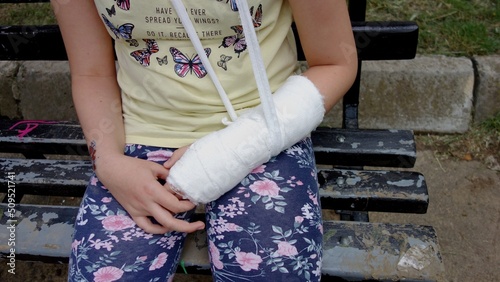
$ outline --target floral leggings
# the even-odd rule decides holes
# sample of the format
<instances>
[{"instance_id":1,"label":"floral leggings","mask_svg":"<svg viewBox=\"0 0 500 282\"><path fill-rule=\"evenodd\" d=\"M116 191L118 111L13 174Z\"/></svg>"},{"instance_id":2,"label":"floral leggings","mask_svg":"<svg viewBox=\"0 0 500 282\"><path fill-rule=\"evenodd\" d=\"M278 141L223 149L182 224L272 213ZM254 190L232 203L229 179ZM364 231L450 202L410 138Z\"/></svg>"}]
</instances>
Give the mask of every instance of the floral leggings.
<instances>
[{"instance_id":1,"label":"floral leggings","mask_svg":"<svg viewBox=\"0 0 500 282\"><path fill-rule=\"evenodd\" d=\"M306 138L254 170L237 186L217 200L206 205L206 222L208 238L209 254L214 281L319 281L321 276L322 238L322 224L315 164L311 140ZM69 267L69 281L173 281L186 233L173 232L161 235L147 233L137 226L128 214L99 181L96 176L92 176L78 213ZM136 145L126 145L125 155L163 163L172 155L173 149ZM176 215L189 221L189 213Z\"/></svg>"}]
</instances>

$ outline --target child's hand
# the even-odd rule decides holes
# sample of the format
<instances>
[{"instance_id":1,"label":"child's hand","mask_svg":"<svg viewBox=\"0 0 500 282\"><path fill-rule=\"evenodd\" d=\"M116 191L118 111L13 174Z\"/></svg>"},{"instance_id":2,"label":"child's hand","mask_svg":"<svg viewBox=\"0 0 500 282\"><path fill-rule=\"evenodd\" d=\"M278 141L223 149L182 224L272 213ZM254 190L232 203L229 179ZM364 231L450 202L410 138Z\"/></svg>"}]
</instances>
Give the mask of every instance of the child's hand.
<instances>
[{"instance_id":1,"label":"child's hand","mask_svg":"<svg viewBox=\"0 0 500 282\"><path fill-rule=\"evenodd\" d=\"M159 164L149 161L130 157L122 155L113 155L111 156L102 156L96 171L98 177L104 185L131 216L138 226L150 233L160 234L172 231L186 232L190 233L204 228L204 223L199 221L191 223L183 220L174 218L174 214L185 212L192 209L196 206L188 200L183 200L178 197L169 189L159 183L157 179L165 179L168 175L168 169ZM149 217L153 217L160 225L153 223Z\"/></svg>"}]
</instances>

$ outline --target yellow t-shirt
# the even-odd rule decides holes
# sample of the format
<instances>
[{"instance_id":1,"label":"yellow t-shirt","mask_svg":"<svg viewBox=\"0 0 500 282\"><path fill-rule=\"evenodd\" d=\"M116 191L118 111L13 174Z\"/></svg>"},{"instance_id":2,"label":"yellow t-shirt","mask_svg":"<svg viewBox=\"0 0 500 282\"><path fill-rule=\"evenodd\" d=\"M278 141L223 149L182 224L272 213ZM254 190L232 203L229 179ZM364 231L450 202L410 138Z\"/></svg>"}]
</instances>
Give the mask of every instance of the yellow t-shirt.
<instances>
[{"instance_id":1,"label":"yellow t-shirt","mask_svg":"<svg viewBox=\"0 0 500 282\"><path fill-rule=\"evenodd\" d=\"M123 115L127 143L177 148L191 143L210 132L223 128L222 120L229 117L216 89L199 59L176 13L169 0L138 1L134 0L95 0L96 6L110 34L115 40L115 49L119 66L117 78L122 92ZM187 11L219 80L238 114L243 110L254 107L260 103L256 84L238 13L233 0L184 0ZM292 20L291 8L286 0L249 0L248 4L254 23L269 81L273 92L296 70L296 53L294 39L290 27Z\"/></svg>"}]
</instances>

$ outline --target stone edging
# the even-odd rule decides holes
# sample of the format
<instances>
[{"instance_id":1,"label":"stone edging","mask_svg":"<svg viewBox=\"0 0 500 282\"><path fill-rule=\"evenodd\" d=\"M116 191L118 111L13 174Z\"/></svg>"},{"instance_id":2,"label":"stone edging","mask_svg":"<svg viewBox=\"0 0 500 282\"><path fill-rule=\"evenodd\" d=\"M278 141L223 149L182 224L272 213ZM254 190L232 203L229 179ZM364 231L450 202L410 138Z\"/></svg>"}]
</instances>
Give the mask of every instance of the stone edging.
<instances>
[{"instance_id":1,"label":"stone edging","mask_svg":"<svg viewBox=\"0 0 500 282\"><path fill-rule=\"evenodd\" d=\"M471 122L480 122L492 116L500 111L500 56L475 57L471 59L463 57L455 58L440 56L418 56L415 60L393 61L375 61L363 63L363 69L360 108L360 128L380 128L411 129L417 131L439 133L462 133L468 130ZM69 68L67 62L45 61L15 62L0 61L0 116L11 118L60 120L76 120L71 94ZM337 127L341 125L338 107L326 117L324 125Z\"/></svg>"}]
</instances>

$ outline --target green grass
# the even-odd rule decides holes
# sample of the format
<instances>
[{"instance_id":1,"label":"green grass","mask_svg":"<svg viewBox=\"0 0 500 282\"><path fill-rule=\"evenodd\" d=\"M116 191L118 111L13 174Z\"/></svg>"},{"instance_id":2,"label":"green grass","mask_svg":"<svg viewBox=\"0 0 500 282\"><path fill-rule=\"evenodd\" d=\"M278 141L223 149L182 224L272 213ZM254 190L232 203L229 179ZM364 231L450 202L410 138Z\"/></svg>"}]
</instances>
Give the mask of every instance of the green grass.
<instances>
[{"instance_id":1,"label":"green grass","mask_svg":"<svg viewBox=\"0 0 500 282\"><path fill-rule=\"evenodd\" d=\"M481 123L480 127L481 129L482 130L486 132L496 132L499 136L500 138L500 112L493 117Z\"/></svg>"},{"instance_id":2,"label":"green grass","mask_svg":"<svg viewBox=\"0 0 500 282\"><path fill-rule=\"evenodd\" d=\"M499 0L446 0L442 1L428 0L368 0L368 11L367 20L381 21L386 20L406 20L415 21L420 25L419 54L442 54L450 56L466 56L500 54L500 5ZM28 24L51 24L56 23L49 3L39 4L0 4L0 24L5 25Z\"/></svg>"},{"instance_id":3,"label":"green grass","mask_svg":"<svg viewBox=\"0 0 500 282\"><path fill-rule=\"evenodd\" d=\"M31 4L0 4L0 25L18 25L31 24L36 25L55 24L56 22L50 3L33 3Z\"/></svg>"},{"instance_id":4,"label":"green grass","mask_svg":"<svg viewBox=\"0 0 500 282\"><path fill-rule=\"evenodd\" d=\"M426 0L411 1L407 0L373 0L369 2L367 20L405 20L416 21L420 27L419 47L418 54L441 54L453 56L464 56L498 54L500 43L500 6L498 0L446 0L442 1Z\"/></svg>"}]
</instances>

